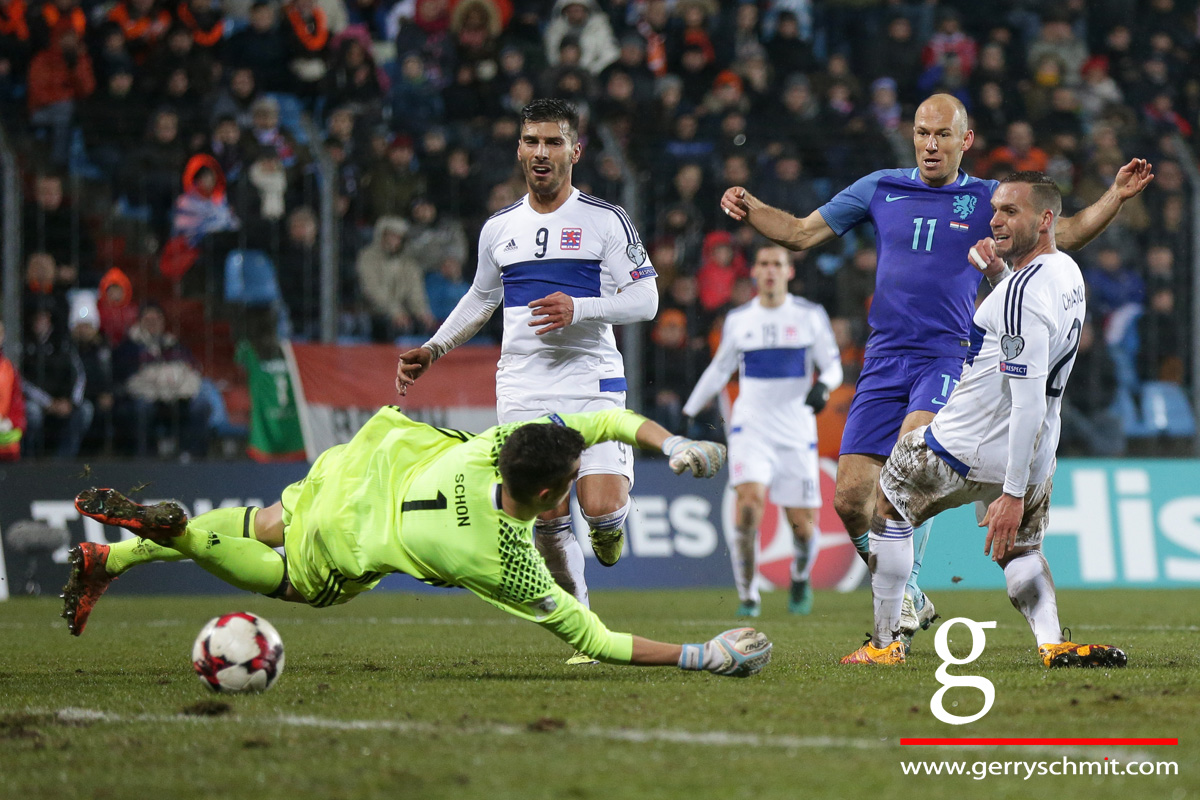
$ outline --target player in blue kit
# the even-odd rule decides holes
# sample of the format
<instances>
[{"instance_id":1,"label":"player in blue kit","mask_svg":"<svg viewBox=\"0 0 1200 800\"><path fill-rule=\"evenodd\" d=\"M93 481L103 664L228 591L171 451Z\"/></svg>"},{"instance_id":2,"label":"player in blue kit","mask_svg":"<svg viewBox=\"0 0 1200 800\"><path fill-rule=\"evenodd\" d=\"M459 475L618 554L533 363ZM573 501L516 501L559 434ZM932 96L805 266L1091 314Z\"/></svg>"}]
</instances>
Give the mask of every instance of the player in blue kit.
<instances>
[{"instance_id":1,"label":"player in blue kit","mask_svg":"<svg viewBox=\"0 0 1200 800\"><path fill-rule=\"evenodd\" d=\"M720 204L729 217L747 222L764 237L795 251L817 247L869 220L875 227L877 254L876 288L868 319L872 330L841 443L834 505L860 555L867 560L869 528L881 467L899 437L931 421L957 384L968 347L968 330L979 285L979 271L967 257L972 243L989 234L990 198L998 182L973 178L961 170L961 160L974 138L963 103L948 94L936 94L917 107L913 131L917 168L880 170L862 178L803 219L763 203L740 185L726 189ZM1124 201L1140 193L1154 177L1150 163L1135 158L1120 169L1111 187L1097 202L1072 217L1058 220L1057 237L1063 249L1078 249L1094 238L1114 219ZM905 593L900 633L907 639L936 619L936 612L916 583L929 530L928 522L914 532L914 565ZM982 273L993 286L1007 275L995 264Z\"/></svg>"}]
</instances>

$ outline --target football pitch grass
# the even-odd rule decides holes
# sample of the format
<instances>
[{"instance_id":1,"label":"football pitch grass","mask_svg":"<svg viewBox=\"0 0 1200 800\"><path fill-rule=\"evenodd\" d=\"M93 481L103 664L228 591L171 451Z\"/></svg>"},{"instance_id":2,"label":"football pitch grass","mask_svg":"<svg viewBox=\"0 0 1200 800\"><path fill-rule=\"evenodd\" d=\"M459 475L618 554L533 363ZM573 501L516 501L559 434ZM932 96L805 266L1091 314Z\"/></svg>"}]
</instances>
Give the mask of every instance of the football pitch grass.
<instances>
[{"instance_id":1,"label":"football pitch grass","mask_svg":"<svg viewBox=\"0 0 1200 800\"><path fill-rule=\"evenodd\" d=\"M565 665L570 648L534 625L514 619L464 593L412 594L376 592L339 607L319 610L248 595L184 597L122 596L119 582L99 604L83 637L69 637L55 598L16 599L0 604L0 798L21 800L95 798L513 798L922 798L1004 797L1105 798L1131 795L1178 800L1200 797L1200 737L1194 731L1200 706L1199 591L1063 591L1059 597L1061 616L1078 641L1115 643L1130 655L1125 670L1047 670L1039 664L1028 628L1001 591L946 591L934 596L942 615L997 621L978 660L951 673L984 676L995 684L995 705L982 720L955 727L934 719L929 700L939 687L932 632L920 633L907 665L887 668L838 665L838 659L858 646L869 623L869 594L818 592L812 617L788 616L783 593L767 595L762 616L753 623L775 641L773 661L759 677L740 680L668 669ZM277 626L285 642L287 667L274 688L259 696L216 696L194 676L189 662L192 639L209 618L235 609L257 612ZM610 627L669 641L702 641L736 624L732 591L598 592L592 605ZM1102 762L1106 759L1178 763L1176 775L1077 775L905 776L901 762L1044 762ZM1179 746L914 747L900 745L900 737L1172 737ZM983 707L979 690L958 688L945 696L948 709L963 716ZM955 654L966 656L971 635L959 625L950 636Z\"/></svg>"}]
</instances>

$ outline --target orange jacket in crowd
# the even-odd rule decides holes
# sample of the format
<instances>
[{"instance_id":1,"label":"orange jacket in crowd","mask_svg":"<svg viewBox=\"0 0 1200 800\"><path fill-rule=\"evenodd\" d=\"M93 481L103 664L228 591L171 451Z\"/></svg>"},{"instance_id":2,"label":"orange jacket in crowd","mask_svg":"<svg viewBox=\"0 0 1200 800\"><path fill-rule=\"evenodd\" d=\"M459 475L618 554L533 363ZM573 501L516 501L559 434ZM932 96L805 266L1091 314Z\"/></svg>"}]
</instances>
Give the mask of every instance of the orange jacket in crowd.
<instances>
[{"instance_id":1,"label":"orange jacket in crowd","mask_svg":"<svg viewBox=\"0 0 1200 800\"><path fill-rule=\"evenodd\" d=\"M53 45L34 56L30 64L28 82L28 107L32 111L57 103L70 100L80 101L91 95L96 85L90 59L82 45L76 48L73 65L69 64L60 42L56 41Z\"/></svg>"}]
</instances>

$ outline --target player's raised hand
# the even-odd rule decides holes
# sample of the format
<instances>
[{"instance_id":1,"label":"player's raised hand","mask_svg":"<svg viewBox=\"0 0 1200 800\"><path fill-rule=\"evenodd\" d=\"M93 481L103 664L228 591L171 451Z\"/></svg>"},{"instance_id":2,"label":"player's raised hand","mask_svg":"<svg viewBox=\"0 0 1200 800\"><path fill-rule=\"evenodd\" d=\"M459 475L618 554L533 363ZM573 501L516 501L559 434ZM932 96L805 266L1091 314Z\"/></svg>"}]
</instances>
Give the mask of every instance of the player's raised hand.
<instances>
[{"instance_id":1,"label":"player's raised hand","mask_svg":"<svg viewBox=\"0 0 1200 800\"><path fill-rule=\"evenodd\" d=\"M533 318L527 325L539 328L534 332L539 336L552 331L567 327L573 322L574 314L574 306L573 299L568 295L562 292L555 293L531 302L527 305L532 310Z\"/></svg>"},{"instance_id":2,"label":"player's raised hand","mask_svg":"<svg viewBox=\"0 0 1200 800\"><path fill-rule=\"evenodd\" d=\"M432 353L427 347L419 347L407 351L401 354L398 361L395 385L398 392L401 396L406 396L408 386L412 385L429 367L432 363Z\"/></svg>"},{"instance_id":3,"label":"player's raised hand","mask_svg":"<svg viewBox=\"0 0 1200 800\"><path fill-rule=\"evenodd\" d=\"M739 185L727 189L722 196L720 203L722 209L726 215L737 221L744 221L749 212L749 206L747 202L748 191Z\"/></svg>"},{"instance_id":4,"label":"player's raised hand","mask_svg":"<svg viewBox=\"0 0 1200 800\"><path fill-rule=\"evenodd\" d=\"M719 472L725 462L726 450L724 445L708 441L697 441L682 436L674 435L667 438L662 445L662 452L669 457L669 466L675 474L681 474L685 471L690 471L694 477L711 478Z\"/></svg>"},{"instance_id":5,"label":"player's raised hand","mask_svg":"<svg viewBox=\"0 0 1200 800\"><path fill-rule=\"evenodd\" d=\"M1145 189L1155 177L1152 168L1152 164L1144 159L1135 158L1119 169L1114 179L1113 187L1122 201L1132 198Z\"/></svg>"},{"instance_id":6,"label":"player's raised hand","mask_svg":"<svg viewBox=\"0 0 1200 800\"><path fill-rule=\"evenodd\" d=\"M996 242L991 236L980 240L970 249L968 254L971 265L988 277L993 277L1003 271L1006 263L997 255Z\"/></svg>"},{"instance_id":7,"label":"player's raised hand","mask_svg":"<svg viewBox=\"0 0 1200 800\"><path fill-rule=\"evenodd\" d=\"M993 561L1001 561L1014 547L1019 526L1024 515L1024 499L1003 493L989 505L984 518L979 525L988 529L984 551L985 555L990 554Z\"/></svg>"}]
</instances>

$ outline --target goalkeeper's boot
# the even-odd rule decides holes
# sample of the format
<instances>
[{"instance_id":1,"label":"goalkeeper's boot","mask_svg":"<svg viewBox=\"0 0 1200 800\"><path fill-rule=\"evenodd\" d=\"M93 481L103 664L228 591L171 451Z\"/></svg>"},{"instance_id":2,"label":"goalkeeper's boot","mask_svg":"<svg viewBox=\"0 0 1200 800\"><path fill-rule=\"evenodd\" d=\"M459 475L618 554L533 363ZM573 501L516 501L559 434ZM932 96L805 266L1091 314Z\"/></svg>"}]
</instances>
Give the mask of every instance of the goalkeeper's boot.
<instances>
[{"instance_id":1,"label":"goalkeeper's boot","mask_svg":"<svg viewBox=\"0 0 1200 800\"><path fill-rule=\"evenodd\" d=\"M144 538L160 543L185 532L188 518L181 506L173 502L162 502L149 506L143 505L131 500L113 489L93 488L81 492L76 498L75 507L81 514L105 524L125 528Z\"/></svg>"},{"instance_id":2,"label":"goalkeeper's boot","mask_svg":"<svg viewBox=\"0 0 1200 800\"><path fill-rule=\"evenodd\" d=\"M869 638L858 650L841 659L840 664L869 664L892 665L905 663L906 657L906 648L902 642L898 640L891 643L883 648L875 648Z\"/></svg>"},{"instance_id":3,"label":"goalkeeper's boot","mask_svg":"<svg viewBox=\"0 0 1200 800\"><path fill-rule=\"evenodd\" d=\"M622 554L624 538L624 532L622 528L617 528L612 530L589 530L589 536L591 545L597 559L603 566L608 567L614 566L620 558Z\"/></svg>"},{"instance_id":4,"label":"goalkeeper's boot","mask_svg":"<svg viewBox=\"0 0 1200 800\"><path fill-rule=\"evenodd\" d=\"M918 609L912 596L906 592L903 600L899 625L900 639L908 650L915 635L920 630L928 630L932 623L941 616L936 613L934 605L927 595L922 593L922 606Z\"/></svg>"},{"instance_id":5,"label":"goalkeeper's boot","mask_svg":"<svg viewBox=\"0 0 1200 800\"><path fill-rule=\"evenodd\" d=\"M790 613L800 615L807 615L811 613L813 602L813 592L810 582L806 581L792 581L789 596L788 609Z\"/></svg>"},{"instance_id":6,"label":"goalkeeper's boot","mask_svg":"<svg viewBox=\"0 0 1200 800\"><path fill-rule=\"evenodd\" d=\"M1126 666L1127 656L1121 649L1112 646L1100 644L1078 644L1068 641L1058 644L1039 644L1039 653L1043 665L1049 668L1068 667L1095 667L1116 668Z\"/></svg>"},{"instance_id":7,"label":"goalkeeper's boot","mask_svg":"<svg viewBox=\"0 0 1200 800\"><path fill-rule=\"evenodd\" d=\"M580 650L576 650L572 656L568 659L566 663L573 666L580 665L597 664L601 662Z\"/></svg>"},{"instance_id":8,"label":"goalkeeper's boot","mask_svg":"<svg viewBox=\"0 0 1200 800\"><path fill-rule=\"evenodd\" d=\"M761 612L761 604L756 601L751 600L740 602L736 616L744 618L756 618L760 616Z\"/></svg>"},{"instance_id":9,"label":"goalkeeper's boot","mask_svg":"<svg viewBox=\"0 0 1200 800\"><path fill-rule=\"evenodd\" d=\"M68 581L63 588L63 610L61 616L66 619L71 635L78 636L83 633L92 610L109 585L117 577L108 574L105 567L110 550L109 545L89 542L83 542L70 549L69 556L70 573Z\"/></svg>"}]
</instances>

